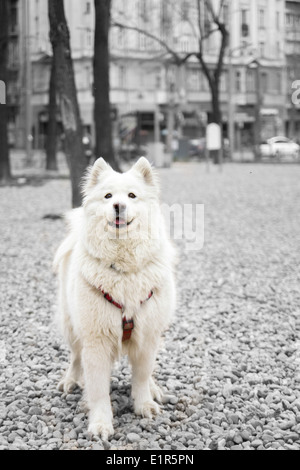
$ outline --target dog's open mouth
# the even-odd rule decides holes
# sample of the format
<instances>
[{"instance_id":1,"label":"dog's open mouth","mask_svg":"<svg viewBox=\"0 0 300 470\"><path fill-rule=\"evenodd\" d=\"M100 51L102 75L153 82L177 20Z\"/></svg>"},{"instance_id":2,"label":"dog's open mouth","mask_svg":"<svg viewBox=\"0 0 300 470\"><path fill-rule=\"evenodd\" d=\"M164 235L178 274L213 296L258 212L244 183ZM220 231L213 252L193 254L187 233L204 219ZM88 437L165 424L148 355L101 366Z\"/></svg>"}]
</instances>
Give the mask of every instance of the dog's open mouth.
<instances>
[{"instance_id":1,"label":"dog's open mouth","mask_svg":"<svg viewBox=\"0 0 300 470\"><path fill-rule=\"evenodd\" d=\"M110 226L114 227L118 229L126 227L130 225L133 221L133 219L130 221L129 222L124 219L125 218L120 217L116 217L116 219L112 222L108 222Z\"/></svg>"}]
</instances>

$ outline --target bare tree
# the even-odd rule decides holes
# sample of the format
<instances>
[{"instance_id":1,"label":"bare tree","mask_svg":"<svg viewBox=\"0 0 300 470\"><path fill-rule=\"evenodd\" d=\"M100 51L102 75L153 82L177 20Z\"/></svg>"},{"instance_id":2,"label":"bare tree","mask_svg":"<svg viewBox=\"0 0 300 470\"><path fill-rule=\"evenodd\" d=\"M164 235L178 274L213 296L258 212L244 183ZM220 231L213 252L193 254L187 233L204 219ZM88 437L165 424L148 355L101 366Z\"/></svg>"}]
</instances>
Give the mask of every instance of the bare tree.
<instances>
[{"instance_id":1,"label":"bare tree","mask_svg":"<svg viewBox=\"0 0 300 470\"><path fill-rule=\"evenodd\" d=\"M56 83L56 72L55 61L52 57L50 76L49 87L49 93L48 116L48 124L46 146L46 170L57 170L57 124L56 120L57 108Z\"/></svg>"},{"instance_id":2,"label":"bare tree","mask_svg":"<svg viewBox=\"0 0 300 470\"><path fill-rule=\"evenodd\" d=\"M94 97L95 101L94 108L94 116L96 135L96 155L105 159L114 169L118 170L118 165L115 156L112 141L112 134L111 113L109 91L109 34L111 10L111 0L95 0L95 22L94 65Z\"/></svg>"},{"instance_id":3,"label":"bare tree","mask_svg":"<svg viewBox=\"0 0 300 470\"><path fill-rule=\"evenodd\" d=\"M222 125L222 116L220 102L220 82L224 64L224 60L229 40L229 33L224 18L223 12L225 0L219 0L217 9L211 0L194 0L195 4L197 20L196 22L191 18L185 18L190 24L193 35L197 38L198 49L187 53L183 53L177 52L167 39L162 38L159 33L145 29L135 25L129 24L124 21L113 20L112 25L116 27L132 30L144 35L157 42L168 53L169 57L176 66L180 67L192 57L196 57L200 63L200 67L207 79L211 95L211 107L212 111L209 117L210 121ZM206 52L206 43L210 37L217 34L220 37L216 62L213 66L208 62ZM178 6L178 2L170 0L161 0L170 3L173 12ZM215 163L219 162L220 153L218 151L214 156Z\"/></svg>"},{"instance_id":4,"label":"bare tree","mask_svg":"<svg viewBox=\"0 0 300 470\"><path fill-rule=\"evenodd\" d=\"M86 167L86 161L82 139L83 135L76 89L72 57L71 58L70 38L69 31L65 15L63 0L48 0L48 8L50 27L50 40L52 45L54 62L56 70L55 74L56 80L56 87L59 98L59 103L65 139L64 137L65 150L70 170L72 190L72 206L77 207L81 205L82 199L80 188L80 182Z\"/></svg>"},{"instance_id":5,"label":"bare tree","mask_svg":"<svg viewBox=\"0 0 300 470\"><path fill-rule=\"evenodd\" d=\"M220 104L219 93L221 76L223 71L223 67L226 50L228 44L229 34L222 15L224 0L220 1L219 12L215 11L213 6L211 0L196 0L197 4L199 36L199 50L196 56L208 81L211 93L212 105L212 112L211 121L221 125L222 119ZM218 58L214 68L211 69L205 59L205 42L211 35L219 32L221 39L218 54ZM203 21L205 7L207 11L209 20L213 26L206 33Z\"/></svg>"},{"instance_id":6,"label":"bare tree","mask_svg":"<svg viewBox=\"0 0 300 470\"><path fill-rule=\"evenodd\" d=\"M0 105L0 180L7 182L11 177L9 157L8 132L7 123L7 105L4 103ZM8 52L8 29L9 19L8 0L2 0L0 3L0 80L6 84L7 84L7 74Z\"/></svg>"}]
</instances>

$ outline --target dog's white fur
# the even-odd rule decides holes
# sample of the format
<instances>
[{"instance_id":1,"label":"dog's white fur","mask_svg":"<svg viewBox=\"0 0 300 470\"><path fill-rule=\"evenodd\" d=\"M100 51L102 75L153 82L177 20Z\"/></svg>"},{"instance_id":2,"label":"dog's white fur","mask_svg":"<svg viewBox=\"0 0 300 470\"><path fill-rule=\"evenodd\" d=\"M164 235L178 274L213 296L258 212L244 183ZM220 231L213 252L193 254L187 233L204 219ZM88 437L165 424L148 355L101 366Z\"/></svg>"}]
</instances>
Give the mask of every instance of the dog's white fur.
<instances>
[{"instance_id":1,"label":"dog's white fur","mask_svg":"<svg viewBox=\"0 0 300 470\"><path fill-rule=\"evenodd\" d=\"M85 178L83 190L84 198L83 206L68 213L70 232L56 253L54 265L59 274L59 295L60 317L64 333L71 350L71 360L69 368L59 385L61 390L70 392L76 383L84 388L89 409L89 431L106 439L113 433L112 412L109 395L111 366L121 354L128 354L132 367L132 392L135 413L149 418L161 410L155 401L160 401L161 393L152 376L161 336L168 325L175 307L174 249L167 236L159 206L159 191L155 172L143 156L128 172L122 174L114 171L102 158L97 160ZM125 315L134 319L134 328L130 339L122 343L122 311L105 299L99 288L110 294L115 301L125 306ZM126 204L126 220L130 225L118 229L111 225L115 217L115 204ZM141 304L152 289L154 294L148 301ZM134 198L127 197L132 193L138 197ZM104 198L109 193L112 197Z\"/></svg>"}]
</instances>

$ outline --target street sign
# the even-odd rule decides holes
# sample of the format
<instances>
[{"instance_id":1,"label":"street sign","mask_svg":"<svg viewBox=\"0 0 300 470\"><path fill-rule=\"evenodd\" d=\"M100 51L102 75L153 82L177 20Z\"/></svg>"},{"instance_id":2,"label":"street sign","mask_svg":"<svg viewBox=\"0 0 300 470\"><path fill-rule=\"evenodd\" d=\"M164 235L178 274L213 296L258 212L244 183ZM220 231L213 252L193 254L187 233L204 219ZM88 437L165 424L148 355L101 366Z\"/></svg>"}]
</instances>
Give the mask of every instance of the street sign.
<instances>
[{"instance_id":1,"label":"street sign","mask_svg":"<svg viewBox=\"0 0 300 470\"><path fill-rule=\"evenodd\" d=\"M221 133L221 129L219 125L215 123L212 123L207 125L206 132L206 144L207 150L211 151L215 150L219 150L222 148Z\"/></svg>"}]
</instances>

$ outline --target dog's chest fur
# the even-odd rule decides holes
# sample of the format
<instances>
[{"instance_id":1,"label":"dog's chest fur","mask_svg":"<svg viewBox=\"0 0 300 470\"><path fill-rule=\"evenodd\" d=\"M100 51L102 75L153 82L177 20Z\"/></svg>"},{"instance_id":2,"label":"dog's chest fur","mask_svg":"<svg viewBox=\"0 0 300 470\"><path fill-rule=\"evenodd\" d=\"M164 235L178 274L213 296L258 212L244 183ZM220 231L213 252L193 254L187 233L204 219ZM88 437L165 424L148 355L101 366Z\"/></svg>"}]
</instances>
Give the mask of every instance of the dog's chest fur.
<instances>
[{"instance_id":1,"label":"dog's chest fur","mask_svg":"<svg viewBox=\"0 0 300 470\"><path fill-rule=\"evenodd\" d=\"M127 243L127 247L123 243L118 246L117 243L111 243L111 249L109 249L109 243L106 243L102 250L102 256L97 258L90 254L83 245L79 245L77 254L80 258L80 273L88 283L98 289L100 294L101 290L112 296L114 300L123 305L132 308L138 308L141 301L145 300L151 290L159 288L163 281L164 273L161 268L161 260L157 258L155 251L155 246L149 244L131 243Z\"/></svg>"}]
</instances>

